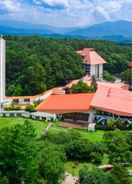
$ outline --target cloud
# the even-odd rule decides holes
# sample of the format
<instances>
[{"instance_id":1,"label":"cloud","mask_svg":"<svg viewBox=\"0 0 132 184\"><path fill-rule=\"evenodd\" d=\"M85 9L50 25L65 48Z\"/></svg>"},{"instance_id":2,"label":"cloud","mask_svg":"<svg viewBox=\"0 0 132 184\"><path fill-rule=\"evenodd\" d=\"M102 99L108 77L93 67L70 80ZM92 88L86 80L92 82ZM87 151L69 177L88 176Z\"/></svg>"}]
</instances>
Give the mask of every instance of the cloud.
<instances>
[{"instance_id":1,"label":"cloud","mask_svg":"<svg viewBox=\"0 0 132 184\"><path fill-rule=\"evenodd\" d=\"M64 8L68 7L69 3L69 1L67 0L34 0L34 4L35 3L38 5L42 5L46 6L47 5L49 7L53 8L54 7L59 8L60 7Z\"/></svg>"},{"instance_id":2,"label":"cloud","mask_svg":"<svg viewBox=\"0 0 132 184\"><path fill-rule=\"evenodd\" d=\"M8 12L18 12L20 9L21 4L16 0L5 0L7 1L3 0L0 0L0 9L6 10Z\"/></svg>"},{"instance_id":3,"label":"cloud","mask_svg":"<svg viewBox=\"0 0 132 184\"><path fill-rule=\"evenodd\" d=\"M36 24L49 24L47 25L66 27L85 26L94 24L106 21L112 21L121 19L132 20L132 0L0 0L0 20L14 20L26 22Z\"/></svg>"}]
</instances>

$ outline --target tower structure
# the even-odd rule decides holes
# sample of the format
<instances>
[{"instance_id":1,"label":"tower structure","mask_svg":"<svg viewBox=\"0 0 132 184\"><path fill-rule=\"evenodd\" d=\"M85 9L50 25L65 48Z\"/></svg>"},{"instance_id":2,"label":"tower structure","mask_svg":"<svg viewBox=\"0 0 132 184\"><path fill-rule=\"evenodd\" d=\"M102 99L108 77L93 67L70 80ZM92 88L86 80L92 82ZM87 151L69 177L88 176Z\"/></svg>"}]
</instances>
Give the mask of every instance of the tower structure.
<instances>
[{"instance_id":1,"label":"tower structure","mask_svg":"<svg viewBox=\"0 0 132 184\"><path fill-rule=\"evenodd\" d=\"M4 102L5 96L5 54L6 56L5 49L5 45L6 45L5 41L1 35L0 40L0 111L2 108L2 106Z\"/></svg>"},{"instance_id":2,"label":"tower structure","mask_svg":"<svg viewBox=\"0 0 132 184\"><path fill-rule=\"evenodd\" d=\"M91 76L95 76L95 78L101 80L103 77L103 65L107 62L92 48L85 48L82 50L77 51L78 54L82 57L85 70L85 73Z\"/></svg>"}]
</instances>

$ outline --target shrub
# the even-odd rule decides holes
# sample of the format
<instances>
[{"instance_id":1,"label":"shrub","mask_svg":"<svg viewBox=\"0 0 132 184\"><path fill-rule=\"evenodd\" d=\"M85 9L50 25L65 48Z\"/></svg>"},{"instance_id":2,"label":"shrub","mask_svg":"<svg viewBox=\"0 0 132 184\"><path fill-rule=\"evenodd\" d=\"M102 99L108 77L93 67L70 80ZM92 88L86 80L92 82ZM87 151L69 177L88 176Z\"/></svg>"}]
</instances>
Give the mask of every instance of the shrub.
<instances>
[{"instance_id":1,"label":"shrub","mask_svg":"<svg viewBox=\"0 0 132 184\"><path fill-rule=\"evenodd\" d=\"M62 147L63 147L66 153L66 155L67 159L71 160L80 161L89 161L97 164L101 162L103 153L104 152L104 148L103 144L99 143L93 143L87 140L88 139L83 139L78 131L74 130L67 130L69 131L65 131L57 133L51 133L50 131L46 139L54 144L58 144Z\"/></svg>"},{"instance_id":2,"label":"shrub","mask_svg":"<svg viewBox=\"0 0 132 184\"><path fill-rule=\"evenodd\" d=\"M116 118L109 118L105 123L97 122L96 125L96 129L105 130L114 130L118 129L123 130L131 130L132 128L132 121L131 123L126 120L123 120L119 118L114 119Z\"/></svg>"},{"instance_id":3,"label":"shrub","mask_svg":"<svg viewBox=\"0 0 132 184\"><path fill-rule=\"evenodd\" d=\"M106 145L108 154L109 155L109 159L111 163L119 163L128 164L130 163L132 158L131 155L130 146L127 141L126 136L127 135L125 135L119 131L116 131L112 132L108 132L104 134L104 141Z\"/></svg>"},{"instance_id":4,"label":"shrub","mask_svg":"<svg viewBox=\"0 0 132 184\"><path fill-rule=\"evenodd\" d=\"M66 149L66 154L67 158L71 160L84 161L90 162L98 164L101 163L103 152L104 149L102 145L100 144L95 143L97 144L95 144L88 141L88 140L81 139L79 140L74 140L69 143Z\"/></svg>"},{"instance_id":5,"label":"shrub","mask_svg":"<svg viewBox=\"0 0 132 184\"><path fill-rule=\"evenodd\" d=\"M73 84L73 85L70 90L72 94L73 93L91 93L96 91L96 88L94 84L92 84L89 86L84 82L81 80L76 84Z\"/></svg>"},{"instance_id":6,"label":"shrub","mask_svg":"<svg viewBox=\"0 0 132 184\"><path fill-rule=\"evenodd\" d=\"M127 84L131 86L132 84L132 69L130 68L128 69L121 74L122 81L126 82Z\"/></svg>"},{"instance_id":7,"label":"shrub","mask_svg":"<svg viewBox=\"0 0 132 184\"><path fill-rule=\"evenodd\" d=\"M81 169L79 174L80 178L80 184L103 184L101 183L106 184L111 184L112 178L110 174L108 173L106 173L100 169L99 169L95 167L91 169L89 169L89 168L85 166L86 167L84 167Z\"/></svg>"},{"instance_id":8,"label":"shrub","mask_svg":"<svg viewBox=\"0 0 132 184\"><path fill-rule=\"evenodd\" d=\"M92 167L94 168L89 168L86 166L85 166L81 169L79 173L80 179L80 184L130 184L129 178L128 176L128 172L126 168L116 164L113 168L111 172L105 172L102 170L98 168Z\"/></svg>"},{"instance_id":9,"label":"shrub","mask_svg":"<svg viewBox=\"0 0 132 184\"><path fill-rule=\"evenodd\" d=\"M119 164L118 165L116 164L115 163L111 173L112 177L112 183L115 184L130 184L130 181L129 180L127 168L123 167Z\"/></svg>"},{"instance_id":10,"label":"shrub","mask_svg":"<svg viewBox=\"0 0 132 184\"><path fill-rule=\"evenodd\" d=\"M116 80L114 76L107 71L105 71L103 77L106 81L114 82Z\"/></svg>"},{"instance_id":11,"label":"shrub","mask_svg":"<svg viewBox=\"0 0 132 184\"><path fill-rule=\"evenodd\" d=\"M67 131L63 131L54 133L50 132L49 133L47 137L47 140L55 144L60 144L64 146L68 146L66 145L69 144L71 141L81 139L80 133L75 130L69 130Z\"/></svg>"},{"instance_id":12,"label":"shrub","mask_svg":"<svg viewBox=\"0 0 132 184\"><path fill-rule=\"evenodd\" d=\"M29 105L28 105L25 110L29 112L35 112L36 110L35 109L35 105L33 104Z\"/></svg>"},{"instance_id":13,"label":"shrub","mask_svg":"<svg viewBox=\"0 0 132 184\"><path fill-rule=\"evenodd\" d=\"M113 130L117 128L117 120L113 118L111 118L107 120L107 129L109 130Z\"/></svg>"}]
</instances>

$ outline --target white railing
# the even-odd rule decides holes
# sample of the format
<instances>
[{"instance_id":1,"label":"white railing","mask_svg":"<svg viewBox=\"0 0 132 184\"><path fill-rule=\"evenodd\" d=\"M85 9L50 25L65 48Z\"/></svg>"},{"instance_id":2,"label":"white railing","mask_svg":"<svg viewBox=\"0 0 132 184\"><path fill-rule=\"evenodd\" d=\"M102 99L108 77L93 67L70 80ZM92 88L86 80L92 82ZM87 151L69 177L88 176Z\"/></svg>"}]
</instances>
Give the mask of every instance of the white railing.
<instances>
[{"instance_id":1,"label":"white railing","mask_svg":"<svg viewBox=\"0 0 132 184\"><path fill-rule=\"evenodd\" d=\"M57 119L56 115L54 114L47 113L41 112L31 112L23 111L19 110L21 111L1 111L0 113L0 117L18 117L29 118L39 120L52 121L56 121Z\"/></svg>"}]
</instances>

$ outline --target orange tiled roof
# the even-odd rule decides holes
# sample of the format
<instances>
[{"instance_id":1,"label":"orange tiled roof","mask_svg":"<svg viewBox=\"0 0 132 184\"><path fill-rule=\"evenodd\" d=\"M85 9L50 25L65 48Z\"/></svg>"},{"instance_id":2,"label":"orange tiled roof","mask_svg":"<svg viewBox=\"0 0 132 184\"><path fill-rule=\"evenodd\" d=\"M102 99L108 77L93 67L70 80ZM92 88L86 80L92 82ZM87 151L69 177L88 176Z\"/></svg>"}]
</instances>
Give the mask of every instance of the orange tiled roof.
<instances>
[{"instance_id":1,"label":"orange tiled roof","mask_svg":"<svg viewBox=\"0 0 132 184\"><path fill-rule=\"evenodd\" d=\"M87 93L83 94L75 94L57 95L52 95L49 97L38 106L37 109L38 111L42 111L51 113L55 113L60 114L74 112L87 112L91 109L90 106L91 101L94 95L93 93L89 94L85 94Z\"/></svg>"},{"instance_id":2,"label":"orange tiled roof","mask_svg":"<svg viewBox=\"0 0 132 184\"><path fill-rule=\"evenodd\" d=\"M121 84L119 84L99 83L98 85L98 89L95 94L91 103L91 106L100 110L122 116L128 116L132 117L132 92L131 92L124 88L123 87Z\"/></svg>"},{"instance_id":3,"label":"orange tiled roof","mask_svg":"<svg viewBox=\"0 0 132 184\"><path fill-rule=\"evenodd\" d=\"M85 48L82 50L76 52L81 55L83 57L84 61L84 63L93 65L100 64L104 64L107 62L92 48Z\"/></svg>"}]
</instances>

